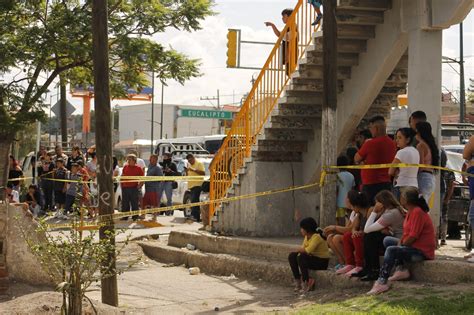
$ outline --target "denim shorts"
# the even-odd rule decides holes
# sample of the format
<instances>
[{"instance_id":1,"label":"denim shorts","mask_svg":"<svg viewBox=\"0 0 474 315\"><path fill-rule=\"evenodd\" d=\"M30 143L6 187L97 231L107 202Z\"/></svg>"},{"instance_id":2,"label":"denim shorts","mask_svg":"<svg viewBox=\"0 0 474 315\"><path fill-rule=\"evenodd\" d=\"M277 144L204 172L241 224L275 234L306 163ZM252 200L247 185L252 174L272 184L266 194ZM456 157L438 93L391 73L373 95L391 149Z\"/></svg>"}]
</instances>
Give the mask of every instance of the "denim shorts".
<instances>
[{"instance_id":1,"label":"denim shorts","mask_svg":"<svg viewBox=\"0 0 474 315\"><path fill-rule=\"evenodd\" d=\"M428 172L419 172L418 175L418 186L420 194L422 194L424 198L427 203L431 208L430 201L431 197L435 189L435 178L433 174Z\"/></svg>"},{"instance_id":2,"label":"denim shorts","mask_svg":"<svg viewBox=\"0 0 474 315\"><path fill-rule=\"evenodd\" d=\"M321 1L322 0L308 0L308 3L312 5L317 8L320 8L322 4Z\"/></svg>"}]
</instances>

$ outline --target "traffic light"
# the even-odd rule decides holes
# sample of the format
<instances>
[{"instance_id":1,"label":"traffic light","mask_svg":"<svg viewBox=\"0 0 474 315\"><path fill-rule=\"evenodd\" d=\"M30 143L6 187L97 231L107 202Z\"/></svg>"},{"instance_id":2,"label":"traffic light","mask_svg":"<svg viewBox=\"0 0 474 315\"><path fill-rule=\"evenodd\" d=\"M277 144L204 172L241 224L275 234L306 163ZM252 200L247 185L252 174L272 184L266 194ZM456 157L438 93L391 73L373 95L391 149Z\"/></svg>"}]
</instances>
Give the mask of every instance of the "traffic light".
<instances>
[{"instance_id":1,"label":"traffic light","mask_svg":"<svg viewBox=\"0 0 474 315\"><path fill-rule=\"evenodd\" d=\"M226 63L228 68L236 68L237 66L238 42L238 34L239 30L231 29L228 30L227 39L227 61Z\"/></svg>"}]
</instances>

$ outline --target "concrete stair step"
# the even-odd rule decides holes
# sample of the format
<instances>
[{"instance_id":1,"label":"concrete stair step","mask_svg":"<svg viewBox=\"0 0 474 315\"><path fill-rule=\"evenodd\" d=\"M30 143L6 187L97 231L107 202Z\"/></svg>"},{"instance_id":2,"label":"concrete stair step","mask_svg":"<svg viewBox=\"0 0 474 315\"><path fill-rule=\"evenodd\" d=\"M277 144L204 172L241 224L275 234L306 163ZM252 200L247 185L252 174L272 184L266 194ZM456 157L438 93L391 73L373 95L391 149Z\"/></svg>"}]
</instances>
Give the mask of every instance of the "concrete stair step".
<instances>
[{"instance_id":1,"label":"concrete stair step","mask_svg":"<svg viewBox=\"0 0 474 315\"><path fill-rule=\"evenodd\" d=\"M304 105L298 106L286 105L280 104L277 108L272 111L272 116L275 117L279 116L288 117L300 117L313 118L317 118L321 117L321 107L312 105Z\"/></svg>"},{"instance_id":2,"label":"concrete stair step","mask_svg":"<svg viewBox=\"0 0 474 315\"><path fill-rule=\"evenodd\" d=\"M288 141L306 141L310 140L314 138L314 133L311 133L305 130L280 129L279 129L265 129L264 134L259 136L258 140L265 140Z\"/></svg>"},{"instance_id":3,"label":"concrete stair step","mask_svg":"<svg viewBox=\"0 0 474 315\"><path fill-rule=\"evenodd\" d=\"M260 152L276 152L274 151L281 152L307 152L307 141L279 140L258 140L255 149Z\"/></svg>"},{"instance_id":4,"label":"concrete stair step","mask_svg":"<svg viewBox=\"0 0 474 315\"><path fill-rule=\"evenodd\" d=\"M361 53L367 51L367 41L362 39L344 39L338 38L337 45L338 53ZM322 53L323 49L322 43L323 37L314 35L315 41L314 39L314 44L310 45L307 50L307 57L311 56L315 53Z\"/></svg>"},{"instance_id":5,"label":"concrete stair step","mask_svg":"<svg viewBox=\"0 0 474 315\"><path fill-rule=\"evenodd\" d=\"M322 97L322 93L315 93L312 95L306 95L292 96L294 95L288 96L282 96L278 102L279 105L284 105L288 106L295 105L321 105L323 100Z\"/></svg>"},{"instance_id":6,"label":"concrete stair step","mask_svg":"<svg viewBox=\"0 0 474 315\"><path fill-rule=\"evenodd\" d=\"M375 38L375 27L371 25L350 25L338 24L337 31L337 35L338 39L361 39L366 40L370 39Z\"/></svg>"},{"instance_id":7,"label":"concrete stair step","mask_svg":"<svg viewBox=\"0 0 474 315\"><path fill-rule=\"evenodd\" d=\"M357 53L338 53L338 66L344 66L349 67L353 66L358 65L359 59L359 54ZM323 56L322 52L316 51L309 55L308 55L300 60L299 64L302 65L323 65Z\"/></svg>"},{"instance_id":8,"label":"concrete stair step","mask_svg":"<svg viewBox=\"0 0 474 315\"><path fill-rule=\"evenodd\" d=\"M339 0L338 4L338 8L345 9L357 10L372 11L385 11L391 9L391 0Z\"/></svg>"},{"instance_id":9,"label":"concrete stair step","mask_svg":"<svg viewBox=\"0 0 474 315\"><path fill-rule=\"evenodd\" d=\"M272 116L270 120L271 124L266 128L293 129L313 129L318 121L316 118L302 117L292 117Z\"/></svg>"},{"instance_id":10,"label":"concrete stair step","mask_svg":"<svg viewBox=\"0 0 474 315\"><path fill-rule=\"evenodd\" d=\"M288 284L292 281L287 259L289 253L299 247L301 242L301 238L284 238L266 239L218 236L207 233L172 231L166 245L159 241L146 241L138 242L147 256L160 262L191 267L199 267L203 273L218 275L228 275L232 273L237 277L249 279L260 279L274 283ZM448 284L467 283L474 283L474 265L466 262L440 259L413 264L409 266L413 280L426 283ZM312 272L312 276L317 279L318 286L338 288L363 287L372 285L357 280L336 275L333 270ZM196 245L197 251L190 251L184 248L188 244ZM330 258L330 267L334 266L334 258Z\"/></svg>"},{"instance_id":11,"label":"concrete stair step","mask_svg":"<svg viewBox=\"0 0 474 315\"><path fill-rule=\"evenodd\" d=\"M252 157L253 157L255 161L278 162L301 162L302 160L302 152L286 152L282 151L280 152L264 151L252 150Z\"/></svg>"},{"instance_id":12,"label":"concrete stair step","mask_svg":"<svg viewBox=\"0 0 474 315\"><path fill-rule=\"evenodd\" d=\"M293 73L292 78L301 79L301 78L306 79L318 79L322 80L323 78L323 70L321 66L317 66L313 67L310 69L305 69L304 66L303 66ZM338 71L338 79L341 80L345 80L350 79L351 73L350 75L350 70L349 66L344 68L339 68Z\"/></svg>"},{"instance_id":13,"label":"concrete stair step","mask_svg":"<svg viewBox=\"0 0 474 315\"><path fill-rule=\"evenodd\" d=\"M367 11L350 9L342 7L337 7L336 12L337 23L340 25L344 24L347 25L373 25L382 24L384 21L384 15L382 11Z\"/></svg>"},{"instance_id":14,"label":"concrete stair step","mask_svg":"<svg viewBox=\"0 0 474 315\"><path fill-rule=\"evenodd\" d=\"M270 282L274 284L285 285L291 285L293 281L291 273L289 269L288 263L280 261L272 261L245 256L209 253L198 251L191 251L161 244L157 241L148 241L146 242L138 242L147 256L159 262L178 266L183 265L186 267L198 267L202 273L220 276L229 276L233 274L238 278ZM344 277L335 275L333 271L328 270L324 271L311 271L311 276L317 279L318 288L332 288L339 289L352 288L356 286L366 289L370 288L371 283L365 283Z\"/></svg>"},{"instance_id":15,"label":"concrete stair step","mask_svg":"<svg viewBox=\"0 0 474 315\"><path fill-rule=\"evenodd\" d=\"M309 79L297 78L293 78L289 84L285 89L285 93L299 93L303 92L312 93L323 93L323 81L320 79ZM339 92L343 92L343 80L338 80L338 84Z\"/></svg>"}]
</instances>

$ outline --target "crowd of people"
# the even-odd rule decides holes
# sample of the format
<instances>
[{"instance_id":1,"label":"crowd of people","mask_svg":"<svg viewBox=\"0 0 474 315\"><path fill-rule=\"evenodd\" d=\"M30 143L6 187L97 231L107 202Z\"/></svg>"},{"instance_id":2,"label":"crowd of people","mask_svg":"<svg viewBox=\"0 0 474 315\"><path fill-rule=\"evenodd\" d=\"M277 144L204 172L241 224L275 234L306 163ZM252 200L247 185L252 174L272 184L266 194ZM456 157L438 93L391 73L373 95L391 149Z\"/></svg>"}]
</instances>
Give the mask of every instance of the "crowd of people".
<instances>
[{"instance_id":1,"label":"crowd of people","mask_svg":"<svg viewBox=\"0 0 474 315\"><path fill-rule=\"evenodd\" d=\"M37 184L30 184L26 193L21 191L24 175L19 163L14 157L10 155L9 178L6 191L9 202L15 203L24 202L28 203L30 210L35 217L50 215L60 219L68 219L70 215L78 214L80 209L86 209L86 216L95 217L98 213L99 204L97 178L97 158L94 145L84 153L78 146L73 147L69 155L65 154L61 146L57 145L53 151L48 151L42 145L35 159L35 165L37 177ZM149 180L142 181L138 180L123 180L114 182L114 189L115 193L120 185L121 191L121 206L119 211L126 212L142 209L157 208L162 205L162 197L166 196L166 206L173 206L173 189L177 188L177 181ZM123 168L120 167L117 158L113 157L113 175L116 179L119 176L125 177L129 176L138 177L146 176L151 177L188 175L193 176L204 176L204 165L191 154L186 157L188 164L184 174L179 173L170 153L164 153L162 163L158 163L158 155L151 155L147 166L144 160L138 157L136 151L132 151L127 155ZM199 202L202 180L189 181L189 188L191 192L191 202ZM192 207L192 216L194 220L200 221L200 207ZM131 217L135 221L141 217L135 215ZM153 220L155 220L158 213L154 213ZM121 219L128 220L128 216Z\"/></svg>"},{"instance_id":2,"label":"crowd of people","mask_svg":"<svg viewBox=\"0 0 474 315\"><path fill-rule=\"evenodd\" d=\"M335 273L342 276L358 278L362 281L375 281L368 294L377 294L390 290L389 282L409 279L411 275L406 264L435 259L435 250L438 246L434 223L429 215L430 207L434 206L435 175L438 171L434 166L446 166L447 155L436 143L431 127L424 112L416 111L409 118L409 127L398 129L393 139L387 134L385 119L381 116L376 116L369 120L369 134L362 132L355 149L351 148L336 160L339 170L337 184L337 206L335 214L337 224L319 228L315 220L311 218L302 219L300 226L304 241L300 249L290 254L288 259L295 279L295 290L305 292L313 289L316 281L308 276L308 269L321 270L327 269L328 252L330 248L337 261ZM454 176L453 171L443 170L441 174L441 201L442 209L439 235L441 239L440 245L446 245L447 214L448 202L452 195ZM465 147L464 158L470 163L467 171L474 175L474 135ZM362 168L358 170L343 168L353 164L360 165L393 164L390 168ZM469 176L472 200L474 190L474 180ZM423 167L396 167L402 164L417 164ZM470 210L471 224L474 223L474 211ZM384 256L382 266L379 261L380 255ZM469 262L474 262L474 258L467 256ZM474 201L470 207L474 208Z\"/></svg>"}]
</instances>

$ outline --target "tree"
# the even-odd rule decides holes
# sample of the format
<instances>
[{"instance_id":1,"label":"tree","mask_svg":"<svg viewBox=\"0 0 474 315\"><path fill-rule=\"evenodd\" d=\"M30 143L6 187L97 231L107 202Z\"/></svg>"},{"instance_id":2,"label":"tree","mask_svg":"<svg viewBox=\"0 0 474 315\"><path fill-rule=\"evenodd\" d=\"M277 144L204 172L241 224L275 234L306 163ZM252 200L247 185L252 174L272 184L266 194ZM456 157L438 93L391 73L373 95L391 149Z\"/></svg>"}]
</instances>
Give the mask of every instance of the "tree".
<instances>
[{"instance_id":1,"label":"tree","mask_svg":"<svg viewBox=\"0 0 474 315\"><path fill-rule=\"evenodd\" d=\"M92 63L91 0L82 1L72 0L52 0L20 1L6 0L0 2L0 67L0 73L11 78L0 84L0 187L5 186L8 173L8 160L9 148L17 132L27 125L39 120L45 121L43 98L50 87L63 77L70 85L93 85ZM153 0L143 1L109 0L108 23L110 59L110 81L111 95L115 97L124 96L126 86L139 90L147 84L144 72L149 69L154 69L155 73L162 82L173 79L181 83L199 75L199 62L152 40L151 36L171 28L188 31L200 29L200 22L206 17L212 14L212 0ZM5 192L0 189L0 200Z\"/></svg>"}]
</instances>

